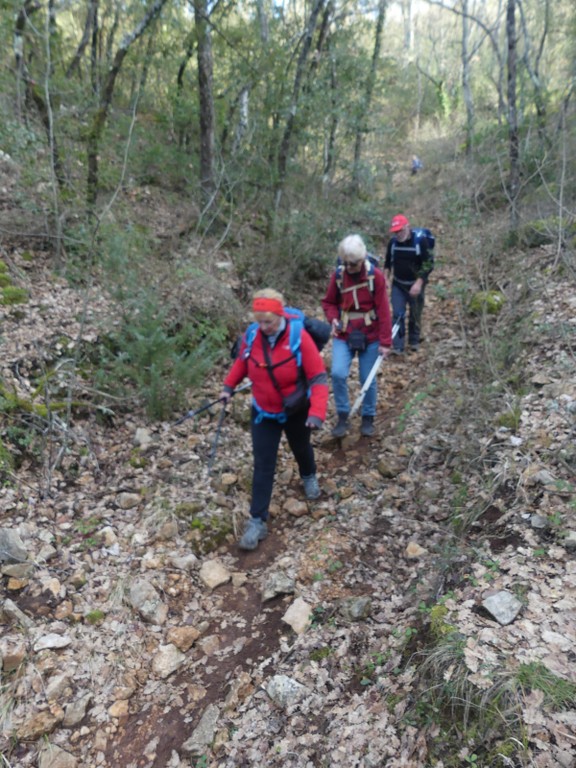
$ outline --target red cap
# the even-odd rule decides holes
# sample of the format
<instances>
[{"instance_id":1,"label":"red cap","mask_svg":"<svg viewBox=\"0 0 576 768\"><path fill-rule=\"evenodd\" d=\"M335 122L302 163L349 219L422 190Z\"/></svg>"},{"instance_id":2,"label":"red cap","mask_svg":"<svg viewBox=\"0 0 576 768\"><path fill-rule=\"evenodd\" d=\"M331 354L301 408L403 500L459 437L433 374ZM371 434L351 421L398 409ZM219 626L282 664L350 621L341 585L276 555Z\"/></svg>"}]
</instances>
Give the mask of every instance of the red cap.
<instances>
[{"instance_id":1,"label":"red cap","mask_svg":"<svg viewBox=\"0 0 576 768\"><path fill-rule=\"evenodd\" d=\"M403 229L404 227L409 226L409 220L403 215L397 215L392 218L389 232L397 232Z\"/></svg>"}]
</instances>

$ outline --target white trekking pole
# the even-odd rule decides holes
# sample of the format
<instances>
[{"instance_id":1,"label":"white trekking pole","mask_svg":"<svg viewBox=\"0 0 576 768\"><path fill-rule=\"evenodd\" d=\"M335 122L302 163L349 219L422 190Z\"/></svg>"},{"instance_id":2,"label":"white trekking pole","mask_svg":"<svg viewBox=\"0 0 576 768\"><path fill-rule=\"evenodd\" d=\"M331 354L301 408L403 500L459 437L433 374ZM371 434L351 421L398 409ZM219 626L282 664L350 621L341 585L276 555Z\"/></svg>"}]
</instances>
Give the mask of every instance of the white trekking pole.
<instances>
[{"instance_id":1,"label":"white trekking pole","mask_svg":"<svg viewBox=\"0 0 576 768\"><path fill-rule=\"evenodd\" d=\"M365 381L358 396L355 401L350 412L349 417L354 416L361 406L366 394L372 383L384 359L384 355L379 355L376 360ZM392 330L392 338L393 340L398 331L400 326L400 321L397 321Z\"/></svg>"},{"instance_id":2,"label":"white trekking pole","mask_svg":"<svg viewBox=\"0 0 576 768\"><path fill-rule=\"evenodd\" d=\"M350 418L354 416L362 404L365 396L384 359L384 355L379 355L365 381L360 392L353 405L349 415Z\"/></svg>"}]
</instances>

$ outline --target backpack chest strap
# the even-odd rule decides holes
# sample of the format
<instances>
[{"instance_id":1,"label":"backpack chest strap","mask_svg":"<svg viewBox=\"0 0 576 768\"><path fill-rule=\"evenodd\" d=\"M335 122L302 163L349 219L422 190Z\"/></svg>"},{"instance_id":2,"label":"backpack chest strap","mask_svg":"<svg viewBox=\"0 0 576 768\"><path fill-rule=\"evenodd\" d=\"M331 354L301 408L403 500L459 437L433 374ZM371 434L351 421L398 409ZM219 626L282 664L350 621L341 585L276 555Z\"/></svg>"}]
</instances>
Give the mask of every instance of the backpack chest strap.
<instances>
[{"instance_id":1,"label":"backpack chest strap","mask_svg":"<svg viewBox=\"0 0 576 768\"><path fill-rule=\"evenodd\" d=\"M363 319L365 326L370 326L375 318L376 320L376 314L374 310L367 311L369 312L342 311L341 318L342 326L342 330L346 331L350 320L359 319Z\"/></svg>"},{"instance_id":2,"label":"backpack chest strap","mask_svg":"<svg viewBox=\"0 0 576 768\"><path fill-rule=\"evenodd\" d=\"M344 288L345 287L340 288L340 293L343 295L347 293L352 293L354 305L354 310L360 310L360 304L358 298L358 292L360 289L367 288L372 292L373 290L373 277L369 279L365 282Z\"/></svg>"}]
</instances>

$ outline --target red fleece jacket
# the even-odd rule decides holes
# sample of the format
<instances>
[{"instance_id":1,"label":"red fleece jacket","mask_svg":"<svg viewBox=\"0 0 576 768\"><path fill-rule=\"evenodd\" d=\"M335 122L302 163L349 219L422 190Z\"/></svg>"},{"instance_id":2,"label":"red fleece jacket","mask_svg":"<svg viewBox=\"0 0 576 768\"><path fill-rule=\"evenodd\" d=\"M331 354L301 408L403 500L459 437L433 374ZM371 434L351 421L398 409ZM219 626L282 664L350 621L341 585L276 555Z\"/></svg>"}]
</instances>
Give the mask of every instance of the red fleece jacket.
<instances>
[{"instance_id":1,"label":"red fleece jacket","mask_svg":"<svg viewBox=\"0 0 576 768\"><path fill-rule=\"evenodd\" d=\"M239 355L224 381L225 386L235 389L246 376L252 383L253 398L261 409L270 413L280 413L283 409L282 396L286 397L296 390L298 375L298 367L289 346L289 321L287 318L287 326L280 334L273 349L269 350L272 365L283 363L272 370L282 393L277 391L267 370L263 347L262 334L258 329L253 342L249 358L245 360L246 342L243 338ZM311 403L308 415L325 421L329 392L326 369L322 358L313 340L304 329L301 335L301 346L302 368L309 386Z\"/></svg>"},{"instance_id":2,"label":"red fleece jacket","mask_svg":"<svg viewBox=\"0 0 576 768\"><path fill-rule=\"evenodd\" d=\"M368 327L362 318L351 319L346 332L338 334L337 338L346 340L351 330L360 328L366 335L369 343L377 340L380 346L391 347L392 343L391 330L392 330L391 315L384 274L378 269L374 269L374 291L370 292L369 286L358 288L357 293L359 308L355 308L353 293L349 292L342 294L339 289L336 278L336 273L333 273L324 298L321 303L327 319L331 324L334 319L340 320L342 311L358 311L365 313L374 310L377 316ZM364 265L358 274L350 274L343 270L343 289L367 282L366 269Z\"/></svg>"}]
</instances>

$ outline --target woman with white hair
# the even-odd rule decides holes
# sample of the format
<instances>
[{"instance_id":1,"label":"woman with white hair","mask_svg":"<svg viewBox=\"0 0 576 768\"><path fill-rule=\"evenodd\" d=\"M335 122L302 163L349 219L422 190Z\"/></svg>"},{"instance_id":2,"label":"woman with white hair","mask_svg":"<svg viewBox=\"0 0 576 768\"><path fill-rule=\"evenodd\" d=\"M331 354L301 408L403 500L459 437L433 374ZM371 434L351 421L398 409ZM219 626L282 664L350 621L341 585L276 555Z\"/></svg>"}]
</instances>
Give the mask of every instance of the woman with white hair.
<instances>
[{"instance_id":1,"label":"woman with white hair","mask_svg":"<svg viewBox=\"0 0 576 768\"><path fill-rule=\"evenodd\" d=\"M331 323L333 336L332 359L332 384L338 420L332 432L333 437L343 438L348 432L350 407L347 382L353 357L358 354L360 383L363 385L379 355L386 357L392 344L391 316L384 273L367 258L366 244L358 234L352 234L343 239L338 246L339 266L331 277L322 305L327 320ZM368 437L374 434L374 420L377 398L377 383L375 377L363 400L361 434Z\"/></svg>"}]
</instances>

